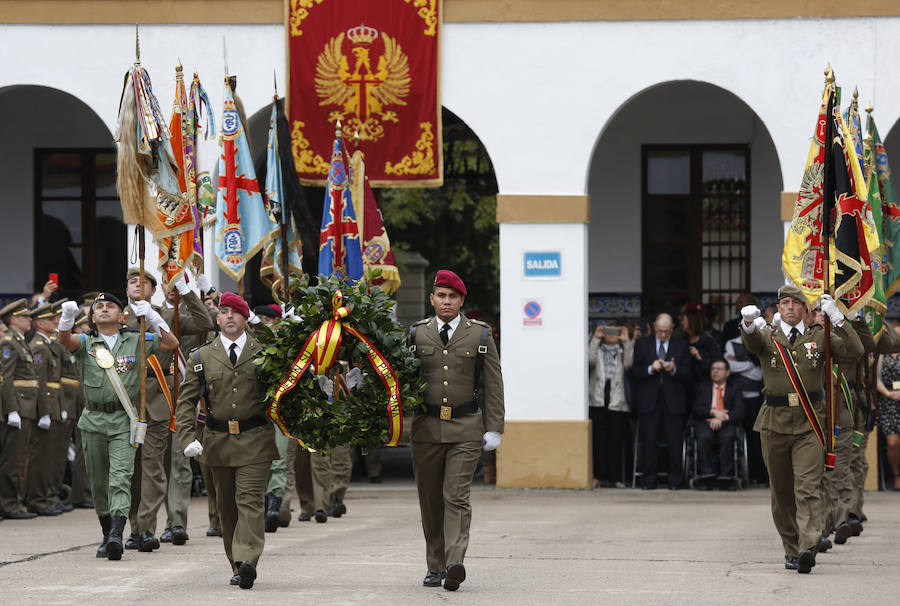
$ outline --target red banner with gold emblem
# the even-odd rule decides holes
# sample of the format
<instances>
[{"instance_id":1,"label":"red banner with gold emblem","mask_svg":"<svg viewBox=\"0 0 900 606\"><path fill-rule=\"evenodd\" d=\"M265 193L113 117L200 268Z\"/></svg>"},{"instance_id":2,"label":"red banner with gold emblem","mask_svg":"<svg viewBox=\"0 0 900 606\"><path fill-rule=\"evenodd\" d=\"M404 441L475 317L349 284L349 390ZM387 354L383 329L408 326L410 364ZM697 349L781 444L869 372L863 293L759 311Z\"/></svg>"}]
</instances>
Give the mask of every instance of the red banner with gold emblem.
<instances>
[{"instance_id":1,"label":"red banner with gold emblem","mask_svg":"<svg viewBox=\"0 0 900 606\"><path fill-rule=\"evenodd\" d=\"M339 120L349 141L358 133L358 148L365 154L369 181L374 186L441 186L443 179L441 128L441 106L439 92L439 55L442 9L441 0L287 0L288 102L294 160L301 182L323 186L327 178L335 127Z\"/></svg>"}]
</instances>

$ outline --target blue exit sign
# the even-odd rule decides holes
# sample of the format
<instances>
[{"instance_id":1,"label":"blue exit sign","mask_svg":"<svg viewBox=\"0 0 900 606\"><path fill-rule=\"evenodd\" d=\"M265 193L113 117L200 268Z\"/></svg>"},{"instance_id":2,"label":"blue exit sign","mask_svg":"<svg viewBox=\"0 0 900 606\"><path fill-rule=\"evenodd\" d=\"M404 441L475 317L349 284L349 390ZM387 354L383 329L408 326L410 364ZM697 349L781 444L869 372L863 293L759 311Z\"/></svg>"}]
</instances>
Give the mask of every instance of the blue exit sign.
<instances>
[{"instance_id":1,"label":"blue exit sign","mask_svg":"<svg viewBox=\"0 0 900 606\"><path fill-rule=\"evenodd\" d=\"M561 251L550 251L546 252L524 252L524 276L530 278L556 278L561 277L562 273Z\"/></svg>"}]
</instances>

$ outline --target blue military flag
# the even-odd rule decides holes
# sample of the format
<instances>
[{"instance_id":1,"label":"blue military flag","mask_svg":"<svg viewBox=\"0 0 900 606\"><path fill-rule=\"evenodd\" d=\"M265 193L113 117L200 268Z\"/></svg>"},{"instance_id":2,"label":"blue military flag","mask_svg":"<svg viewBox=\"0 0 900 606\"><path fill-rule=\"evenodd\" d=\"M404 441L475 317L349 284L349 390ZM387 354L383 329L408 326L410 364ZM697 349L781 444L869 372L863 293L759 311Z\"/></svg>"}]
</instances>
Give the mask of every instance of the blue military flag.
<instances>
[{"instance_id":1,"label":"blue military flag","mask_svg":"<svg viewBox=\"0 0 900 606\"><path fill-rule=\"evenodd\" d=\"M350 191L346 166L343 153L340 124L335 137L327 182L321 227L318 272L325 275L334 275L341 279L348 278L353 281L361 279L363 274L363 266L359 230Z\"/></svg>"}]
</instances>

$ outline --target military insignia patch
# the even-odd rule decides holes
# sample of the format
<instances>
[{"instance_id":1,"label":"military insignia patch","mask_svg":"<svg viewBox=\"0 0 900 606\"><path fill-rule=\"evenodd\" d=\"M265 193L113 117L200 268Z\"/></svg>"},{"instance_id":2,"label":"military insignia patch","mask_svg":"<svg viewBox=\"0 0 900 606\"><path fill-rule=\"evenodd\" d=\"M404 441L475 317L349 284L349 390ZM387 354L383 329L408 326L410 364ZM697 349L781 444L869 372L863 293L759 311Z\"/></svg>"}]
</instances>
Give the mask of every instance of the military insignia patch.
<instances>
[{"instance_id":1,"label":"military insignia patch","mask_svg":"<svg viewBox=\"0 0 900 606\"><path fill-rule=\"evenodd\" d=\"M37 353L33 355L33 362L38 365L42 364L43 360L43 354L39 353Z\"/></svg>"},{"instance_id":2,"label":"military insignia patch","mask_svg":"<svg viewBox=\"0 0 900 606\"><path fill-rule=\"evenodd\" d=\"M2 351L2 357L6 359L10 358L11 354L11 349L9 348L4 348Z\"/></svg>"}]
</instances>

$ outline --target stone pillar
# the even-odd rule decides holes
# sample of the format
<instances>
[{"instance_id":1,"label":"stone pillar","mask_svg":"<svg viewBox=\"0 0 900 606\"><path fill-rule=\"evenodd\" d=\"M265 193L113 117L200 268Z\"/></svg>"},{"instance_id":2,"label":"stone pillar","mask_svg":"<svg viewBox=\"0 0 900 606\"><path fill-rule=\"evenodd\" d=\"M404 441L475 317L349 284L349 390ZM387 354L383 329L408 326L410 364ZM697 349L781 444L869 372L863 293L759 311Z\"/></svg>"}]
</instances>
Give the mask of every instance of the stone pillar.
<instances>
[{"instance_id":1,"label":"stone pillar","mask_svg":"<svg viewBox=\"0 0 900 606\"><path fill-rule=\"evenodd\" d=\"M412 252L394 248L393 250L401 278L401 286L395 294L397 319L400 324L406 327L428 315L431 311L426 309L427 292L430 292L425 283L425 269L428 265L428 260L417 252Z\"/></svg>"}]
</instances>

